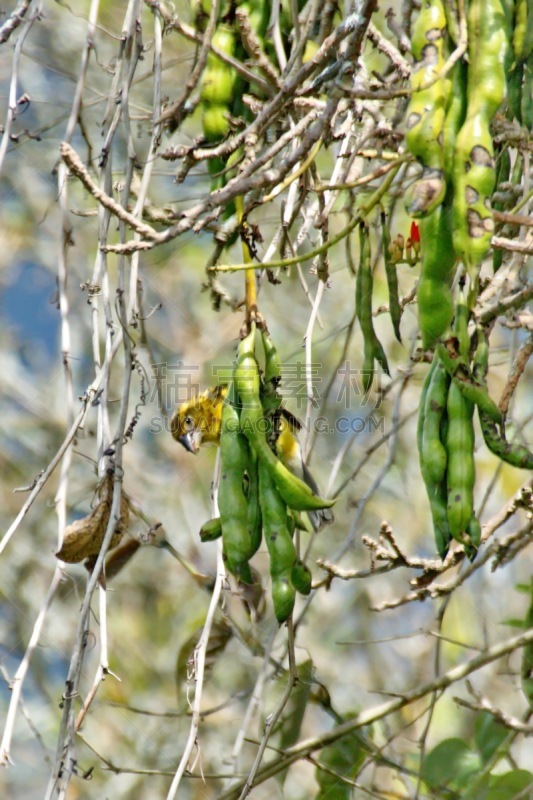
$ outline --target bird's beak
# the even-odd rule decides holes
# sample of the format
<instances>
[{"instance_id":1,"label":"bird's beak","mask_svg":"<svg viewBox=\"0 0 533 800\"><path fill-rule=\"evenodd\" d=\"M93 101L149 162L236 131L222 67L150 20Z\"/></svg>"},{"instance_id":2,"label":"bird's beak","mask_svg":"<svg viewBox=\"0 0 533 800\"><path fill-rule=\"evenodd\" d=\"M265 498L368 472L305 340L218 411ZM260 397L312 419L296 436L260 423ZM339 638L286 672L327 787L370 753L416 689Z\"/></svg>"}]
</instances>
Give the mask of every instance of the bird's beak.
<instances>
[{"instance_id":1,"label":"bird's beak","mask_svg":"<svg viewBox=\"0 0 533 800\"><path fill-rule=\"evenodd\" d=\"M178 438L178 442L189 452L195 454L197 453L198 449L195 441L194 430L190 430Z\"/></svg>"}]
</instances>

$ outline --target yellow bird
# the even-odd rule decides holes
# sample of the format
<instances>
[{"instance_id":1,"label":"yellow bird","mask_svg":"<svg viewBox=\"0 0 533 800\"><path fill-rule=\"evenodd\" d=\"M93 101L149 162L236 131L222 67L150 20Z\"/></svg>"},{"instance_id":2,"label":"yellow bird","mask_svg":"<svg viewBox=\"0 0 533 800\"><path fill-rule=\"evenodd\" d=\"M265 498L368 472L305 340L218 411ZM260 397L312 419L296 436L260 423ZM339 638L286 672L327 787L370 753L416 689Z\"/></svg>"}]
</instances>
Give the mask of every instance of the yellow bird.
<instances>
[{"instance_id":1,"label":"yellow bird","mask_svg":"<svg viewBox=\"0 0 533 800\"><path fill-rule=\"evenodd\" d=\"M218 444L220 439L220 431L223 402L228 390L227 385L218 385L209 389L177 407L171 419L171 431L173 438L181 444L189 452L196 454L200 448L201 444L207 443Z\"/></svg>"},{"instance_id":2,"label":"yellow bird","mask_svg":"<svg viewBox=\"0 0 533 800\"><path fill-rule=\"evenodd\" d=\"M181 444L188 451L196 455L201 445L207 443L218 444L220 439L221 420L223 403L228 389L227 385L218 385L209 389L177 407L171 419L171 431L173 438ZM275 415L276 438L275 445L277 455L289 470L307 484L316 495L321 495L317 484L304 462L300 445L296 434L301 427L297 419L288 410L281 408ZM314 529L318 529L323 525L333 522L333 514L329 508L314 512L307 512Z\"/></svg>"}]
</instances>

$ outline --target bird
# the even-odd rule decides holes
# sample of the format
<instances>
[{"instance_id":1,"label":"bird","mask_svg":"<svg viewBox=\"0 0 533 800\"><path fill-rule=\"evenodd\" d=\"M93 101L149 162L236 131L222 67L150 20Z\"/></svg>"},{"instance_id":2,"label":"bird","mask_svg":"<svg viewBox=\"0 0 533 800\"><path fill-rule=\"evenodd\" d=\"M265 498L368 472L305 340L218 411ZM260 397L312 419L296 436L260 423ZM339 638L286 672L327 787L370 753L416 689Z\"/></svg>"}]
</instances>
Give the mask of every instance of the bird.
<instances>
[{"instance_id":1,"label":"bird","mask_svg":"<svg viewBox=\"0 0 533 800\"><path fill-rule=\"evenodd\" d=\"M202 444L218 444L220 440L220 431L223 405L229 386L222 384L210 388L186 401L175 409L170 422L170 428L173 438L181 444L188 452L196 454Z\"/></svg>"},{"instance_id":2,"label":"bird","mask_svg":"<svg viewBox=\"0 0 533 800\"><path fill-rule=\"evenodd\" d=\"M222 410L228 391L228 385L222 384L210 388L196 395L176 408L171 418L170 427L172 437L190 453L197 454L203 444L219 445L220 437ZM274 449L280 459L291 472L306 483L316 495L321 495L316 482L305 463L298 437L298 431L302 428L299 420L285 408L281 407L271 413ZM322 509L318 511L307 512L314 531L334 521L331 509Z\"/></svg>"}]
</instances>

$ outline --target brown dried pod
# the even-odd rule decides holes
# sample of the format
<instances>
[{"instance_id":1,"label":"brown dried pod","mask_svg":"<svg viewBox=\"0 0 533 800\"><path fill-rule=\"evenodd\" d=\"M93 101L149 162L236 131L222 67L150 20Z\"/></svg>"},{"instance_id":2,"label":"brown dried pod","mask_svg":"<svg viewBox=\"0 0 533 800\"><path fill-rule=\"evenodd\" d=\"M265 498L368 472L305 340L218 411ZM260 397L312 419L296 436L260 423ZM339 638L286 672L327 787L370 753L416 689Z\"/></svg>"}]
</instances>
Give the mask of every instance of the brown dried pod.
<instances>
[{"instance_id":1,"label":"brown dried pod","mask_svg":"<svg viewBox=\"0 0 533 800\"><path fill-rule=\"evenodd\" d=\"M106 475L98 488L99 500L97 505L89 515L72 523L66 528L61 549L55 554L58 559L68 563L77 563L89 557L98 555L108 525L111 508L113 492L113 480L112 475ZM129 505L126 495L122 492L120 515L111 540L110 549L116 547L120 542L129 522Z\"/></svg>"},{"instance_id":2,"label":"brown dried pod","mask_svg":"<svg viewBox=\"0 0 533 800\"><path fill-rule=\"evenodd\" d=\"M138 540L129 538L124 544L122 544L111 553L106 560L105 567L105 576L108 581L115 577L128 563L135 554L140 549L141 544Z\"/></svg>"}]
</instances>

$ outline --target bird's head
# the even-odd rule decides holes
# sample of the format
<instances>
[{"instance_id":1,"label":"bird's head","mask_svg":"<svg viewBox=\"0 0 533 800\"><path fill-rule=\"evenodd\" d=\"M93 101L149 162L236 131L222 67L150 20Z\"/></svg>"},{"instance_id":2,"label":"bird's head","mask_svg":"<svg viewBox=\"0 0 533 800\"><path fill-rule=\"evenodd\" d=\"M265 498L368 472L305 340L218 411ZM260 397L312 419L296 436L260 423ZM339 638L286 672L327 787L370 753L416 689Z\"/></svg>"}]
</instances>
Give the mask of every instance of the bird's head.
<instances>
[{"instance_id":1,"label":"bird's head","mask_svg":"<svg viewBox=\"0 0 533 800\"><path fill-rule=\"evenodd\" d=\"M227 390L227 386L218 386L211 388L197 396L177 407L171 419L171 432L174 439L184 446L187 451L196 454L203 443L211 443L218 444L220 436L220 428L223 400Z\"/></svg>"}]
</instances>

